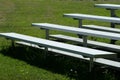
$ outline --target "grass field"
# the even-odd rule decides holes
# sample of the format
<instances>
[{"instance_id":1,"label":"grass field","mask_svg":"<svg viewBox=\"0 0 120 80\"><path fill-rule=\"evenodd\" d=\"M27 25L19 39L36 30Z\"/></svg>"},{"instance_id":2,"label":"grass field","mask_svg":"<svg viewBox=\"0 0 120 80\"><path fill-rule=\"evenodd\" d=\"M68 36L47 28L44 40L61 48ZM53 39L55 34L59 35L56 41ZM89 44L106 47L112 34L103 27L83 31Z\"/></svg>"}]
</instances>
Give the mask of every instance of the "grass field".
<instances>
[{"instance_id":1,"label":"grass field","mask_svg":"<svg viewBox=\"0 0 120 80\"><path fill-rule=\"evenodd\" d=\"M99 80L119 80L119 79L116 75L116 71L109 69L101 69L97 68L93 74L94 76L91 75L86 68L88 67L88 63L84 63L77 59L76 59L69 57L64 56L60 57L55 57L51 54L48 60L43 61L45 60L41 56L43 53L43 51L39 51L35 49L19 47L20 46L16 46L15 50L10 47L10 41L5 40L4 38L0 38L0 80L88 80L92 79ZM78 25L78 22L75 20L67 18L64 18L62 15L65 13L81 13L98 15L102 15L109 16L109 11L105 10L106 9L94 8L93 4L98 3L115 3L120 4L120 1L105 0L93 0L95 1L89 0L0 0L0 32L15 32L28 35L45 38L43 37L45 37L44 31L37 28L31 26L31 23L36 22L45 22L59 24L65 25L76 26ZM97 24L109 26L109 23L107 23L96 21L84 21L84 24ZM65 33L66 32L51 31L52 34L59 33L75 36L77 36L76 35ZM120 11L118 9L117 14L119 15ZM100 39L98 40L105 41L104 39ZM110 42L107 39L106 42ZM40 53L42 54L37 54Z\"/></svg>"}]
</instances>

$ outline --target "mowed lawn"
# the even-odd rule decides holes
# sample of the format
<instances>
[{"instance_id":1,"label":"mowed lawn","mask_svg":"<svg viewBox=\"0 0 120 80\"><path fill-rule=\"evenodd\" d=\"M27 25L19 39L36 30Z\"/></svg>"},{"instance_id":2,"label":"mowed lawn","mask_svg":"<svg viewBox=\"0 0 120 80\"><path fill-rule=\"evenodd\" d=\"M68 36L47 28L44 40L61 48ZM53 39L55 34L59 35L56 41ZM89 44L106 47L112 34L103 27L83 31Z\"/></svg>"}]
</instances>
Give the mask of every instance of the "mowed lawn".
<instances>
[{"instance_id":1,"label":"mowed lawn","mask_svg":"<svg viewBox=\"0 0 120 80\"><path fill-rule=\"evenodd\" d=\"M78 26L78 22L79 21L68 18L63 17L64 12L65 13L81 13L99 15L110 16L109 11L105 10L106 9L95 8L94 5L96 3L111 3L120 4L120 1L104 0L106 1L100 0L93 1L91 0L0 0L0 32L15 32L32 36L41 37L41 38L45 38L45 34L44 30L41 30L37 28L31 26L31 23L52 23L64 25L68 25L77 27ZM58 57L58 60L55 56L51 56L50 61L49 59L44 62L44 59L39 59L41 58L40 54L36 54L38 53L44 54L43 53L43 51L40 51L29 48L25 48L17 46L18 47L14 49L10 47L10 41L7 40L3 38L0 38L0 80L88 80L91 78L91 74L86 70L89 70L83 67L87 67L89 66L88 62L87 64L76 59L72 58L73 60L69 57ZM92 76L98 80L117 80L116 76L114 71L112 74L112 70L104 69L98 69L98 72L94 73L95 76ZM96 21L89 21L85 20L83 24L95 24L109 26L110 24L108 23ZM65 34L68 35L77 36L73 34L64 33L66 32L51 31L52 34L59 33ZM118 9L117 13L119 16L120 11ZM105 41L104 39L100 39L98 40ZM106 42L110 42L107 39ZM40 57L35 57L39 55ZM70 63L69 62L71 61L74 61ZM77 63L80 62L80 64ZM55 62L54 59L55 58Z\"/></svg>"}]
</instances>

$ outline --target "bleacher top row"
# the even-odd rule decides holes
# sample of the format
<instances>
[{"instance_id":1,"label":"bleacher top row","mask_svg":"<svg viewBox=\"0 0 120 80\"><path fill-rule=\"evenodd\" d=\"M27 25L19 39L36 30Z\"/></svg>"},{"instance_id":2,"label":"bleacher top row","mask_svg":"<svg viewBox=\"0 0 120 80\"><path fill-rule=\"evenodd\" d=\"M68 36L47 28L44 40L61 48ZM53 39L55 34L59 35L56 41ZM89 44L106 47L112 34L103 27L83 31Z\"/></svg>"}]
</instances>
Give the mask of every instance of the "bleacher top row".
<instances>
[{"instance_id":1,"label":"bleacher top row","mask_svg":"<svg viewBox=\"0 0 120 80\"><path fill-rule=\"evenodd\" d=\"M120 5L114 4L95 4L95 7L97 7L109 9L120 9Z\"/></svg>"},{"instance_id":2,"label":"bleacher top row","mask_svg":"<svg viewBox=\"0 0 120 80\"><path fill-rule=\"evenodd\" d=\"M65 17L68 17L76 19L82 19L95 20L103 21L107 22L120 23L120 18L111 17L101 16L94 15L82 14L74 13L70 13L68 14L64 14Z\"/></svg>"}]
</instances>

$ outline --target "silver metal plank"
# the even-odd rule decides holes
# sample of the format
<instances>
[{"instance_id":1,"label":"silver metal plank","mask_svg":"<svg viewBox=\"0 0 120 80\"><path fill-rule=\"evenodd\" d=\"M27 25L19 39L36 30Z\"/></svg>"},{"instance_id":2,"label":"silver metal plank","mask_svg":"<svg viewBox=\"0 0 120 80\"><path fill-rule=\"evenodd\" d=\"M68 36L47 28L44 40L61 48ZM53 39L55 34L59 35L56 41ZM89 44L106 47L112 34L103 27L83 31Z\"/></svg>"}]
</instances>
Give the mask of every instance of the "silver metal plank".
<instances>
[{"instance_id":1,"label":"silver metal plank","mask_svg":"<svg viewBox=\"0 0 120 80\"><path fill-rule=\"evenodd\" d=\"M90 36L94 36L98 37L107 38L111 39L120 40L120 34L116 33L114 33L102 31L93 30L80 28L73 27L60 25L47 23L32 23L32 26L34 26L47 29L51 29L56 30L63 31L71 33L79 34L83 35L87 36L86 35Z\"/></svg>"},{"instance_id":2,"label":"silver metal plank","mask_svg":"<svg viewBox=\"0 0 120 80\"><path fill-rule=\"evenodd\" d=\"M63 16L77 19L81 19L94 20L102 21L107 22L120 23L120 18L111 17L101 16L94 15L82 14L74 13L70 13L68 14L64 14Z\"/></svg>"},{"instance_id":3,"label":"silver metal plank","mask_svg":"<svg viewBox=\"0 0 120 80\"><path fill-rule=\"evenodd\" d=\"M120 62L107 59L101 58L96 58L94 61L98 63L99 63L113 67L115 67L120 68Z\"/></svg>"},{"instance_id":4,"label":"silver metal plank","mask_svg":"<svg viewBox=\"0 0 120 80\"><path fill-rule=\"evenodd\" d=\"M82 29L83 28L84 28L96 30L105 31L117 33L120 33L120 29L115 28L111 28L103 26L93 25L83 25Z\"/></svg>"},{"instance_id":5,"label":"silver metal plank","mask_svg":"<svg viewBox=\"0 0 120 80\"><path fill-rule=\"evenodd\" d=\"M84 47L77 46L63 43L52 41L39 38L29 36L25 35L23 35L16 33L0 33L1 38L2 37L4 37L8 38L22 41L27 42L33 44L39 45L50 48L58 49L69 52L85 56L92 58L93 57L113 57L114 56L115 58L116 54L115 53L104 51L92 49Z\"/></svg>"},{"instance_id":6,"label":"silver metal plank","mask_svg":"<svg viewBox=\"0 0 120 80\"><path fill-rule=\"evenodd\" d=\"M116 4L96 4L93 6L102 8L115 9L120 9L120 5Z\"/></svg>"},{"instance_id":7,"label":"silver metal plank","mask_svg":"<svg viewBox=\"0 0 120 80\"><path fill-rule=\"evenodd\" d=\"M120 62L115 61L107 59L101 58L96 58L95 57L94 62L101 64L102 64L113 67L120 68ZM55 52L56 53L65 55L77 58L89 61L89 58L85 58L81 55L76 54L72 53L59 50L50 48L48 48L48 51ZM24 42L20 42L20 40L18 43L18 41L15 43L22 45L28 46L41 49L45 49L43 48L42 48L37 45L32 44Z\"/></svg>"},{"instance_id":8,"label":"silver metal plank","mask_svg":"<svg viewBox=\"0 0 120 80\"><path fill-rule=\"evenodd\" d=\"M59 54L61 54L73 57L77 58L81 58L80 59L84 57L81 55L68 52L64 51L51 48L48 48L48 51L55 52ZM41 49L46 49L44 47L40 47L37 45L29 43L18 41L17 41L14 43L27 46L36 48Z\"/></svg>"},{"instance_id":9,"label":"silver metal plank","mask_svg":"<svg viewBox=\"0 0 120 80\"><path fill-rule=\"evenodd\" d=\"M120 46L119 45L109 44L101 42L94 41L90 40L87 41L88 46L97 47L104 48L106 50L118 52L120 51ZM73 37L60 34L56 34L58 35L50 35L51 38L55 38L60 39L71 41L83 44L83 40L80 38Z\"/></svg>"}]
</instances>

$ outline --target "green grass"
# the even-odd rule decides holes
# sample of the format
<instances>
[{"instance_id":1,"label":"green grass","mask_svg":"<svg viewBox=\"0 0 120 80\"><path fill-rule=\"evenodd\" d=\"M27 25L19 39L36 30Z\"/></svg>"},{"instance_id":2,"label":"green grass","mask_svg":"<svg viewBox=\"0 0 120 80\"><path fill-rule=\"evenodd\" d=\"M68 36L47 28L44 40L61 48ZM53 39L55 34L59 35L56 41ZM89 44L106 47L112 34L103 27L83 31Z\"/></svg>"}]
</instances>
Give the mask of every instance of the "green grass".
<instances>
[{"instance_id":1,"label":"green grass","mask_svg":"<svg viewBox=\"0 0 120 80\"><path fill-rule=\"evenodd\" d=\"M31 26L31 23L36 22L45 22L58 24L74 26L78 27L78 22L79 21L68 18L64 18L63 15L65 13L81 13L98 15L102 15L109 16L109 11L105 10L106 9L95 8L92 6L96 3L115 3L119 4L120 2L120 1L116 1L108 0L104 1L100 0L93 1L87 0L81 1L83 0L0 0L0 32L15 32L28 35L45 38L45 34L44 31L37 28ZM78 59L76 62L76 59L72 61L71 62L71 57L66 59L62 57L61 57L57 59L54 57L57 61L52 60L53 63L48 63L42 67L41 67L40 63L43 61L37 62L37 60L43 60L38 58L34 61L29 58L33 58L34 57L25 58L29 56L27 55L32 55L36 53L36 51L34 52L25 52L28 50L26 49L22 52L21 52L17 49L16 51L7 49L10 45L10 41L5 40L4 38L0 38L0 65L0 80L49 80L69 80L73 79L80 80L87 80L91 78L85 76L90 76L90 75L84 67L88 66L88 64L83 64L83 62L81 63ZM108 70L102 71L98 69L98 73L94 77L98 80L117 80L116 76L112 73L111 69L110 71ZM89 21L85 20L83 24L95 24L109 26L109 23L102 22L96 21ZM53 31L51 31L52 34L59 33L75 36L77 36L73 34L70 34L65 32ZM78 73L77 74L69 71L72 69L76 69ZM110 42L107 40L101 39L97 39L101 41ZM52 69L49 65L46 69L47 64L52 65ZM119 16L120 12L118 9L117 13ZM4 49L6 49L5 52L7 53L3 53ZM22 57L20 59L19 55L20 56ZM57 64L58 70L56 67ZM27 56L25 57L22 56ZM51 57L50 60L52 59ZM60 63L58 64L55 63Z\"/></svg>"},{"instance_id":2,"label":"green grass","mask_svg":"<svg viewBox=\"0 0 120 80\"><path fill-rule=\"evenodd\" d=\"M0 80L34 80L32 79L37 80L68 80L70 79L65 76L58 74L53 73L44 69L35 67L28 64L22 61L15 59L10 58L2 55L0 55L0 67L1 65L0 70Z\"/></svg>"}]
</instances>

